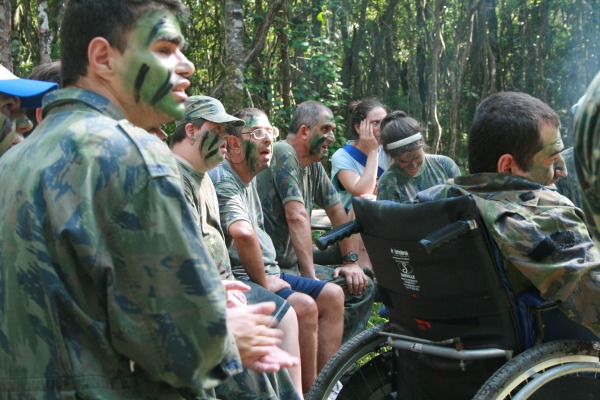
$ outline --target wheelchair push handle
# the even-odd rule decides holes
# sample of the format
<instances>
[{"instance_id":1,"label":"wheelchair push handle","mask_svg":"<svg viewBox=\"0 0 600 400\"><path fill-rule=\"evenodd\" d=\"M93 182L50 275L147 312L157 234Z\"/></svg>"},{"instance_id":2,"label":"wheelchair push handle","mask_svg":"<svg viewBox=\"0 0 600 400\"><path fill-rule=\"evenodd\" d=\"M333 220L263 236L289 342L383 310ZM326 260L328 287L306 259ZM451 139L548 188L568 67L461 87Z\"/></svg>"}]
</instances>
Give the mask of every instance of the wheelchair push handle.
<instances>
[{"instance_id":1,"label":"wheelchair push handle","mask_svg":"<svg viewBox=\"0 0 600 400\"><path fill-rule=\"evenodd\" d=\"M353 234L361 232L362 228L361 226L356 220L351 221L336 227L330 230L315 240L315 244L319 250L325 250L329 246L339 241L352 235Z\"/></svg>"},{"instance_id":2,"label":"wheelchair push handle","mask_svg":"<svg viewBox=\"0 0 600 400\"><path fill-rule=\"evenodd\" d=\"M419 241L425 250L427 254L431 254L432 251L457 238L477 228L477 221L473 219L469 220L458 220L428 235Z\"/></svg>"}]
</instances>

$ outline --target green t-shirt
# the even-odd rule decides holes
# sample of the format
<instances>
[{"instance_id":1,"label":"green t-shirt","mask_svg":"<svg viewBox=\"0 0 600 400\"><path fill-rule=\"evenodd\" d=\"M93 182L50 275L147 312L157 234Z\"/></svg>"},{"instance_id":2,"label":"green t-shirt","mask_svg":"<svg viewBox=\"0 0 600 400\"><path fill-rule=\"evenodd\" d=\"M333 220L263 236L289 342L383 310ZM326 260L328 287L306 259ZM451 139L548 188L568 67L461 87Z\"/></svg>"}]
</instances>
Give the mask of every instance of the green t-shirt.
<instances>
[{"instance_id":1,"label":"green t-shirt","mask_svg":"<svg viewBox=\"0 0 600 400\"><path fill-rule=\"evenodd\" d=\"M282 268L298 271L297 257L292 245L284 207L288 201L298 201L304 204L310 217L314 204L324 209L330 208L341 201L321 162L311 163L303 169L300 165L294 148L285 141L274 144L273 157L270 167L257 175L256 180L264 217L265 229L271 238L275 247L278 265Z\"/></svg>"},{"instance_id":2,"label":"green t-shirt","mask_svg":"<svg viewBox=\"0 0 600 400\"><path fill-rule=\"evenodd\" d=\"M242 264L234 241L229 234L229 228L232 223L242 220L250 223L255 231L261 246L263 260L265 267L265 274L270 275L280 275L280 269L277 263L275 248L271 239L264 229L263 213L256 188L256 180L254 179L247 185L232 168L226 159L216 168L208 172L213 181L219 202L222 227L227 241L232 268L234 275L240 278L247 278L248 276Z\"/></svg>"}]
</instances>

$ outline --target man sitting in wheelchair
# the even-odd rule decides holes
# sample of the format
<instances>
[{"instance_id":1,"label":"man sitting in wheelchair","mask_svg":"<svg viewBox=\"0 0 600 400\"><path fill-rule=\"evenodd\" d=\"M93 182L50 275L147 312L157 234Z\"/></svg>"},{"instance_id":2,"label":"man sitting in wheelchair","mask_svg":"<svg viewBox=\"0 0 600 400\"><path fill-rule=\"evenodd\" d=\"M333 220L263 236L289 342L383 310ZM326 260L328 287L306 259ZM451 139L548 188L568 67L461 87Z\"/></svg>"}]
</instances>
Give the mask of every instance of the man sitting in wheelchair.
<instances>
[{"instance_id":1,"label":"man sitting in wheelchair","mask_svg":"<svg viewBox=\"0 0 600 400\"><path fill-rule=\"evenodd\" d=\"M390 399L486 399L511 398L517 392L533 399L579 399L577 393L600 393L600 343L579 341L597 340L600 333L600 252L590 237L582 213L571 201L557 193L552 184L567 172L560 154L564 147L559 132L560 122L556 113L542 101L522 93L504 92L494 94L483 101L476 112L468 139L470 175L459 177L419 193L414 203L370 202L355 198L353 204L357 220L355 232L359 230L372 261L380 293L388 311L390 323L367 331L344 346L324 370L307 399ZM335 382L341 383L342 389L337 395L330 395ZM375 355L363 365L357 359L368 353ZM548 309L541 317L538 311Z\"/></svg>"},{"instance_id":2,"label":"man sitting in wheelchair","mask_svg":"<svg viewBox=\"0 0 600 400\"><path fill-rule=\"evenodd\" d=\"M559 178L568 175L560 153L564 148L559 131L560 123L558 115L545 103L526 94L514 92L501 92L490 96L481 103L476 112L468 138L469 175L455 178L453 185L440 185L422 192L420 198L436 199L472 193L486 225L502 254L509 281L517 294L535 286L546 301L559 301L559 308L566 316L593 331L596 335L600 334L600 254L590 236L581 210L574 207L571 201L556 192L553 185Z\"/></svg>"}]
</instances>

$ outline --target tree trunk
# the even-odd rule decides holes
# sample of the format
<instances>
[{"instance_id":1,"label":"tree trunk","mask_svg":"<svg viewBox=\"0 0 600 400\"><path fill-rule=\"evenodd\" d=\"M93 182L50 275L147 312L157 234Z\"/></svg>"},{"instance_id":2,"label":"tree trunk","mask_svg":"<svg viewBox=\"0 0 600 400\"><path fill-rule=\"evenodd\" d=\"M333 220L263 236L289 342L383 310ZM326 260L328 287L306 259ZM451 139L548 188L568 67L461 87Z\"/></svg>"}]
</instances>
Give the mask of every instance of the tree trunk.
<instances>
[{"instance_id":1,"label":"tree trunk","mask_svg":"<svg viewBox=\"0 0 600 400\"><path fill-rule=\"evenodd\" d=\"M225 43L226 47L225 68L225 74L226 78L223 85L223 92L221 100L226 110L237 110L243 106L243 97L244 77L245 63L244 65L245 51L243 44L243 4L242 0L226 0L224 5L225 25Z\"/></svg>"},{"instance_id":2,"label":"tree trunk","mask_svg":"<svg viewBox=\"0 0 600 400\"><path fill-rule=\"evenodd\" d=\"M0 64L12 71L12 62L10 49L11 45L11 17L10 0L0 0Z\"/></svg>"},{"instance_id":3,"label":"tree trunk","mask_svg":"<svg viewBox=\"0 0 600 400\"><path fill-rule=\"evenodd\" d=\"M441 20L441 16L444 8L444 0L435 0L434 7L434 22L433 31L431 37L431 72L429 82L429 86L428 107L430 116L430 120L433 126L434 133L433 148L433 154L439 153L442 134L442 128L439 121L437 104L438 102L438 94L440 62L440 58L442 53L443 43Z\"/></svg>"},{"instance_id":4,"label":"tree trunk","mask_svg":"<svg viewBox=\"0 0 600 400\"><path fill-rule=\"evenodd\" d=\"M459 23L460 29L456 34L454 40L454 54L453 63L450 69L451 96L452 100L449 119L449 141L450 139L448 154L451 158L456 158L459 126L459 111L460 107L463 81L472 43L472 38L474 26L474 15L479 7L481 0L475 0L466 14L463 22Z\"/></svg>"},{"instance_id":5,"label":"tree trunk","mask_svg":"<svg viewBox=\"0 0 600 400\"><path fill-rule=\"evenodd\" d=\"M38 33L39 43L40 63L48 63L52 61L51 56L51 46L54 36L54 34L50 27L48 15L48 2L45 0L38 0L38 16Z\"/></svg>"}]
</instances>

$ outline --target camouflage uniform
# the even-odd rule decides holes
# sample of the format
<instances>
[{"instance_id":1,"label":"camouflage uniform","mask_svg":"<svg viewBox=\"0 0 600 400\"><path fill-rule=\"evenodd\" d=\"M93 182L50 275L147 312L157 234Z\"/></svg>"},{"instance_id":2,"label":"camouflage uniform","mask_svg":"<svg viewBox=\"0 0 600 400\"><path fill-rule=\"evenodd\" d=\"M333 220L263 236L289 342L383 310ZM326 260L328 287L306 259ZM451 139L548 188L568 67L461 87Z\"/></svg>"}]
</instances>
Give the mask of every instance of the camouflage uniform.
<instances>
[{"instance_id":1,"label":"camouflage uniform","mask_svg":"<svg viewBox=\"0 0 600 400\"><path fill-rule=\"evenodd\" d=\"M445 183L448 179L461 175L459 168L453 160L446 156L425 154L423 163L419 172L416 176L410 176L404 173L396 163L394 162L385 173L381 176L378 187L377 199L398 202L409 202L413 200L418 192L439 184Z\"/></svg>"},{"instance_id":2,"label":"camouflage uniform","mask_svg":"<svg viewBox=\"0 0 600 400\"><path fill-rule=\"evenodd\" d=\"M439 185L417 194L418 200L445 198L472 193L486 225L503 256L508 277L517 293L536 287L545 300L561 300L560 310L571 319L591 329L596 335L600 334L600 253L588 234L581 210L573 206L570 201L553 190L539 184L512 174L483 173L456 178L453 185Z\"/></svg>"},{"instance_id":3,"label":"camouflage uniform","mask_svg":"<svg viewBox=\"0 0 600 400\"><path fill-rule=\"evenodd\" d=\"M256 180L254 179L248 184L242 180L232 168L226 159L217 167L208 172L214 183L217 194L223 231L227 232L230 225L237 221L244 220L251 224L255 231L261 246L263 260L266 274L279 276L281 271L276 261L276 253L272 241L264 229L264 219L259 197L256 188ZM241 262L237 249L230 235L226 234L226 238L233 272L236 277L246 279L248 276L244 267Z\"/></svg>"},{"instance_id":4,"label":"camouflage uniform","mask_svg":"<svg viewBox=\"0 0 600 400\"><path fill-rule=\"evenodd\" d=\"M275 247L278 265L286 272L299 275L298 261L291 240L285 213L284 204L290 201L303 202L310 218L314 204L326 209L340 203L340 198L326 173L322 164L318 162L312 163L304 168L300 166L295 150L287 142L283 141L274 144L271 166L257 175L256 180L264 217L265 230L271 238ZM367 287L361 295L351 295L348 290L344 276L333 279L333 268L315 264L315 272L319 279L337 284L344 290L345 296L344 330L343 341L353 337L364 329L368 320L373 302L374 286L372 281L369 277Z\"/></svg>"},{"instance_id":5,"label":"camouflage uniform","mask_svg":"<svg viewBox=\"0 0 600 400\"><path fill-rule=\"evenodd\" d=\"M173 399L197 397L206 398L201 388L211 388L242 368L233 339L226 333L225 294L185 202L175 161L166 147L158 139L124 120L123 114L105 98L93 92L77 89L65 89L46 95L44 110L45 118L30 138L0 158L0 268L2 278L0 288L0 391L2 398L55 399L91 398L114 399Z\"/></svg>"},{"instance_id":6,"label":"camouflage uniform","mask_svg":"<svg viewBox=\"0 0 600 400\"><path fill-rule=\"evenodd\" d=\"M576 172L573 149L572 147L563 151L561 155L564 161L568 173L567 177L561 177L556 183L556 188L559 193L571 200L576 207L582 208L582 201Z\"/></svg>"},{"instance_id":7,"label":"camouflage uniform","mask_svg":"<svg viewBox=\"0 0 600 400\"><path fill-rule=\"evenodd\" d=\"M218 201L214 186L209 176L198 172L182 158L176 156L182 177L185 195L193 211L195 221L201 229L204 242L218 267L222 279L233 279L228 252L220 224ZM284 368L276 374L260 374L244 368L244 371L226 380L225 383L216 388L217 397L221 399L276 400L276 399L293 400L298 398L289 373ZM273 316L280 320L290 307L289 303L260 286L252 282L243 282L250 286L251 290L245 293L249 304L253 304L265 301L275 301L277 306Z\"/></svg>"}]
</instances>

